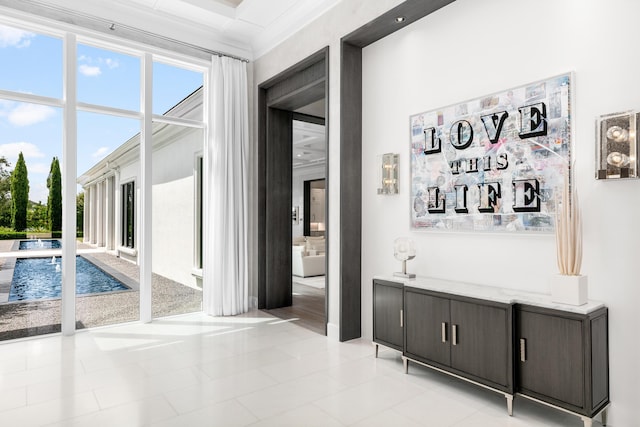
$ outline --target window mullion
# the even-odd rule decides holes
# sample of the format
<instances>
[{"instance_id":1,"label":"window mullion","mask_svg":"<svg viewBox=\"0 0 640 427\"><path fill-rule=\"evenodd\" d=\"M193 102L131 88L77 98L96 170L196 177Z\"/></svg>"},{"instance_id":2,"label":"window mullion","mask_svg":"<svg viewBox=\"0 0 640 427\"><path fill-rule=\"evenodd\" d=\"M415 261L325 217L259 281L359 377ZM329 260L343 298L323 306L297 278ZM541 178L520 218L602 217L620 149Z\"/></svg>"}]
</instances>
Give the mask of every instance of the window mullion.
<instances>
[{"instance_id":1,"label":"window mullion","mask_svg":"<svg viewBox=\"0 0 640 427\"><path fill-rule=\"evenodd\" d=\"M64 100L26 93L23 93L0 89L0 98L13 101L20 102L35 104L44 105L55 107L64 107Z\"/></svg>"},{"instance_id":2,"label":"window mullion","mask_svg":"<svg viewBox=\"0 0 640 427\"><path fill-rule=\"evenodd\" d=\"M75 198L77 159L77 70L76 65L77 49L76 38L74 34L67 33L64 38L63 45L63 91L64 95L63 122L63 136L62 159L64 166L62 170L62 193L63 207L62 230L62 293L61 297L62 309L61 327L63 335L71 335L75 334L76 316L75 310L76 284L76 247L75 243L76 227L76 202Z\"/></svg>"},{"instance_id":3,"label":"window mullion","mask_svg":"<svg viewBox=\"0 0 640 427\"><path fill-rule=\"evenodd\" d=\"M141 70L141 110L143 114L143 121L141 129L140 148L140 214L136 220L139 227L140 233L138 241L140 245L139 257L140 261L140 321L145 322L152 322L152 302L151 298L152 276L152 155L152 136L153 132L152 111L152 88L153 76L152 71L153 63L151 54L146 53L143 58Z\"/></svg>"}]
</instances>

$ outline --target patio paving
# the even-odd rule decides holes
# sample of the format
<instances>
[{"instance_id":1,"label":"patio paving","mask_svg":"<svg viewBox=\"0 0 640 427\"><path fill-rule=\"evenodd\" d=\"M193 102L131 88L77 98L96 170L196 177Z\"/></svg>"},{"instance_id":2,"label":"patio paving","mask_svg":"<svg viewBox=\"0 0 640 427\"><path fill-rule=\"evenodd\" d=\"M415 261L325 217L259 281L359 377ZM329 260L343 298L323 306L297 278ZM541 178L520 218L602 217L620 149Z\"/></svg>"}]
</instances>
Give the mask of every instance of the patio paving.
<instances>
[{"instance_id":1,"label":"patio paving","mask_svg":"<svg viewBox=\"0 0 640 427\"><path fill-rule=\"evenodd\" d=\"M139 320L139 270L138 266L109 254L103 252L82 255L129 286L133 290L76 297L76 320L78 329L134 321ZM61 306L61 299L0 303L0 341L10 339L27 337L49 333L60 332ZM202 291L181 284L153 273L152 278L152 314L154 318L199 311L202 306ZM0 259L0 273L10 261L8 258ZM0 241L0 253L7 245L3 245L4 241ZM79 248L89 248L85 245L79 244Z\"/></svg>"}]
</instances>

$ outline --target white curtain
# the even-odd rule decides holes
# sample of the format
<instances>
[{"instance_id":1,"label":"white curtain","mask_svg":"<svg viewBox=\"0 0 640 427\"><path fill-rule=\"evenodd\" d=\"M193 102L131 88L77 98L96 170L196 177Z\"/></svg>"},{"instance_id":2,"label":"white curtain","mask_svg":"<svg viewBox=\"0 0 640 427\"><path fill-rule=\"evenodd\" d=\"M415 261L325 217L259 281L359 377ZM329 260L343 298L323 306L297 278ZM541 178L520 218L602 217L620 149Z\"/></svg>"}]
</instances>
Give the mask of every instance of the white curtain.
<instances>
[{"instance_id":1,"label":"white curtain","mask_svg":"<svg viewBox=\"0 0 640 427\"><path fill-rule=\"evenodd\" d=\"M210 113L208 138L205 156L205 203L208 213L205 223L203 274L203 310L208 314L216 316L234 315L246 312L248 308L247 226L247 170L248 130L248 95L246 62L230 58L214 56L212 62L209 96Z\"/></svg>"}]
</instances>

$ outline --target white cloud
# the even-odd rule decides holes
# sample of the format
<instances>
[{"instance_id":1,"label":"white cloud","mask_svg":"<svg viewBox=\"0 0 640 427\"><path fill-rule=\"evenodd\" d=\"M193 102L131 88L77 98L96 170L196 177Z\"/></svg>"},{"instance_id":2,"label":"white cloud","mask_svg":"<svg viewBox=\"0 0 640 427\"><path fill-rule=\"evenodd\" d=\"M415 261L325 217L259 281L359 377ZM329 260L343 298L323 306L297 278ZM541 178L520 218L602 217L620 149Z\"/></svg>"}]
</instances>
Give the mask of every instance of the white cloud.
<instances>
[{"instance_id":1,"label":"white cloud","mask_svg":"<svg viewBox=\"0 0 640 427\"><path fill-rule=\"evenodd\" d=\"M56 110L51 107L36 104L20 103L11 103L5 102L0 104L0 117L6 117L11 124L15 126L28 126L45 121L52 117L56 114Z\"/></svg>"},{"instance_id":2,"label":"white cloud","mask_svg":"<svg viewBox=\"0 0 640 427\"><path fill-rule=\"evenodd\" d=\"M100 57L96 58L84 55L80 55L78 58L78 62L82 64L79 67L79 72L84 75L89 77L93 77L101 75L104 67L110 69L114 69L119 67L119 61L116 59L108 58L104 58Z\"/></svg>"},{"instance_id":3,"label":"white cloud","mask_svg":"<svg viewBox=\"0 0 640 427\"><path fill-rule=\"evenodd\" d=\"M46 155L41 151L37 145L27 142L12 142L14 143L0 144L0 153L7 158L11 165L12 170L18 158L19 153L22 152L29 170L30 168L28 160L35 158L42 158ZM48 168L45 172L48 173Z\"/></svg>"},{"instance_id":4,"label":"white cloud","mask_svg":"<svg viewBox=\"0 0 640 427\"><path fill-rule=\"evenodd\" d=\"M84 75L90 77L92 77L97 76L101 74L101 70L99 66L92 66L85 64L81 64L79 67L79 72Z\"/></svg>"},{"instance_id":5,"label":"white cloud","mask_svg":"<svg viewBox=\"0 0 640 427\"><path fill-rule=\"evenodd\" d=\"M119 62L116 60L109 58L104 59L100 58L101 63L102 61L106 64L108 68L113 69L118 68L119 66Z\"/></svg>"},{"instance_id":6,"label":"white cloud","mask_svg":"<svg viewBox=\"0 0 640 427\"><path fill-rule=\"evenodd\" d=\"M6 117L7 113L7 111L11 109L15 104L16 106L16 102L2 99L0 99L0 117Z\"/></svg>"},{"instance_id":7,"label":"white cloud","mask_svg":"<svg viewBox=\"0 0 640 427\"><path fill-rule=\"evenodd\" d=\"M93 159L98 160L103 158L109 153L110 149L109 147L101 147L93 153L91 155Z\"/></svg>"},{"instance_id":8,"label":"white cloud","mask_svg":"<svg viewBox=\"0 0 640 427\"><path fill-rule=\"evenodd\" d=\"M0 48L10 47L23 48L30 47L31 39L36 36L36 34L29 32L6 26L0 24Z\"/></svg>"}]
</instances>

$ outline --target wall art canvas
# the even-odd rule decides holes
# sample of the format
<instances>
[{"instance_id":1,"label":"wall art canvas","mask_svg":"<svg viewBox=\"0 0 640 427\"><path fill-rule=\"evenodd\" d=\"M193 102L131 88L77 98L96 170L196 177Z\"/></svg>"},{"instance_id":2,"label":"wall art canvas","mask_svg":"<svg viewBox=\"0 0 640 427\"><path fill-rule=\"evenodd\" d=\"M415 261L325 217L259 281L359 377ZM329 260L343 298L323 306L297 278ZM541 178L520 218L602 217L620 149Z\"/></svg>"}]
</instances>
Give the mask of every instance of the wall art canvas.
<instances>
[{"instance_id":1,"label":"wall art canvas","mask_svg":"<svg viewBox=\"0 0 640 427\"><path fill-rule=\"evenodd\" d=\"M554 230L557 195L561 194L565 172L571 160L571 72L562 75L434 110L410 116L411 148L411 220L413 229L469 231L550 232Z\"/></svg>"}]
</instances>

